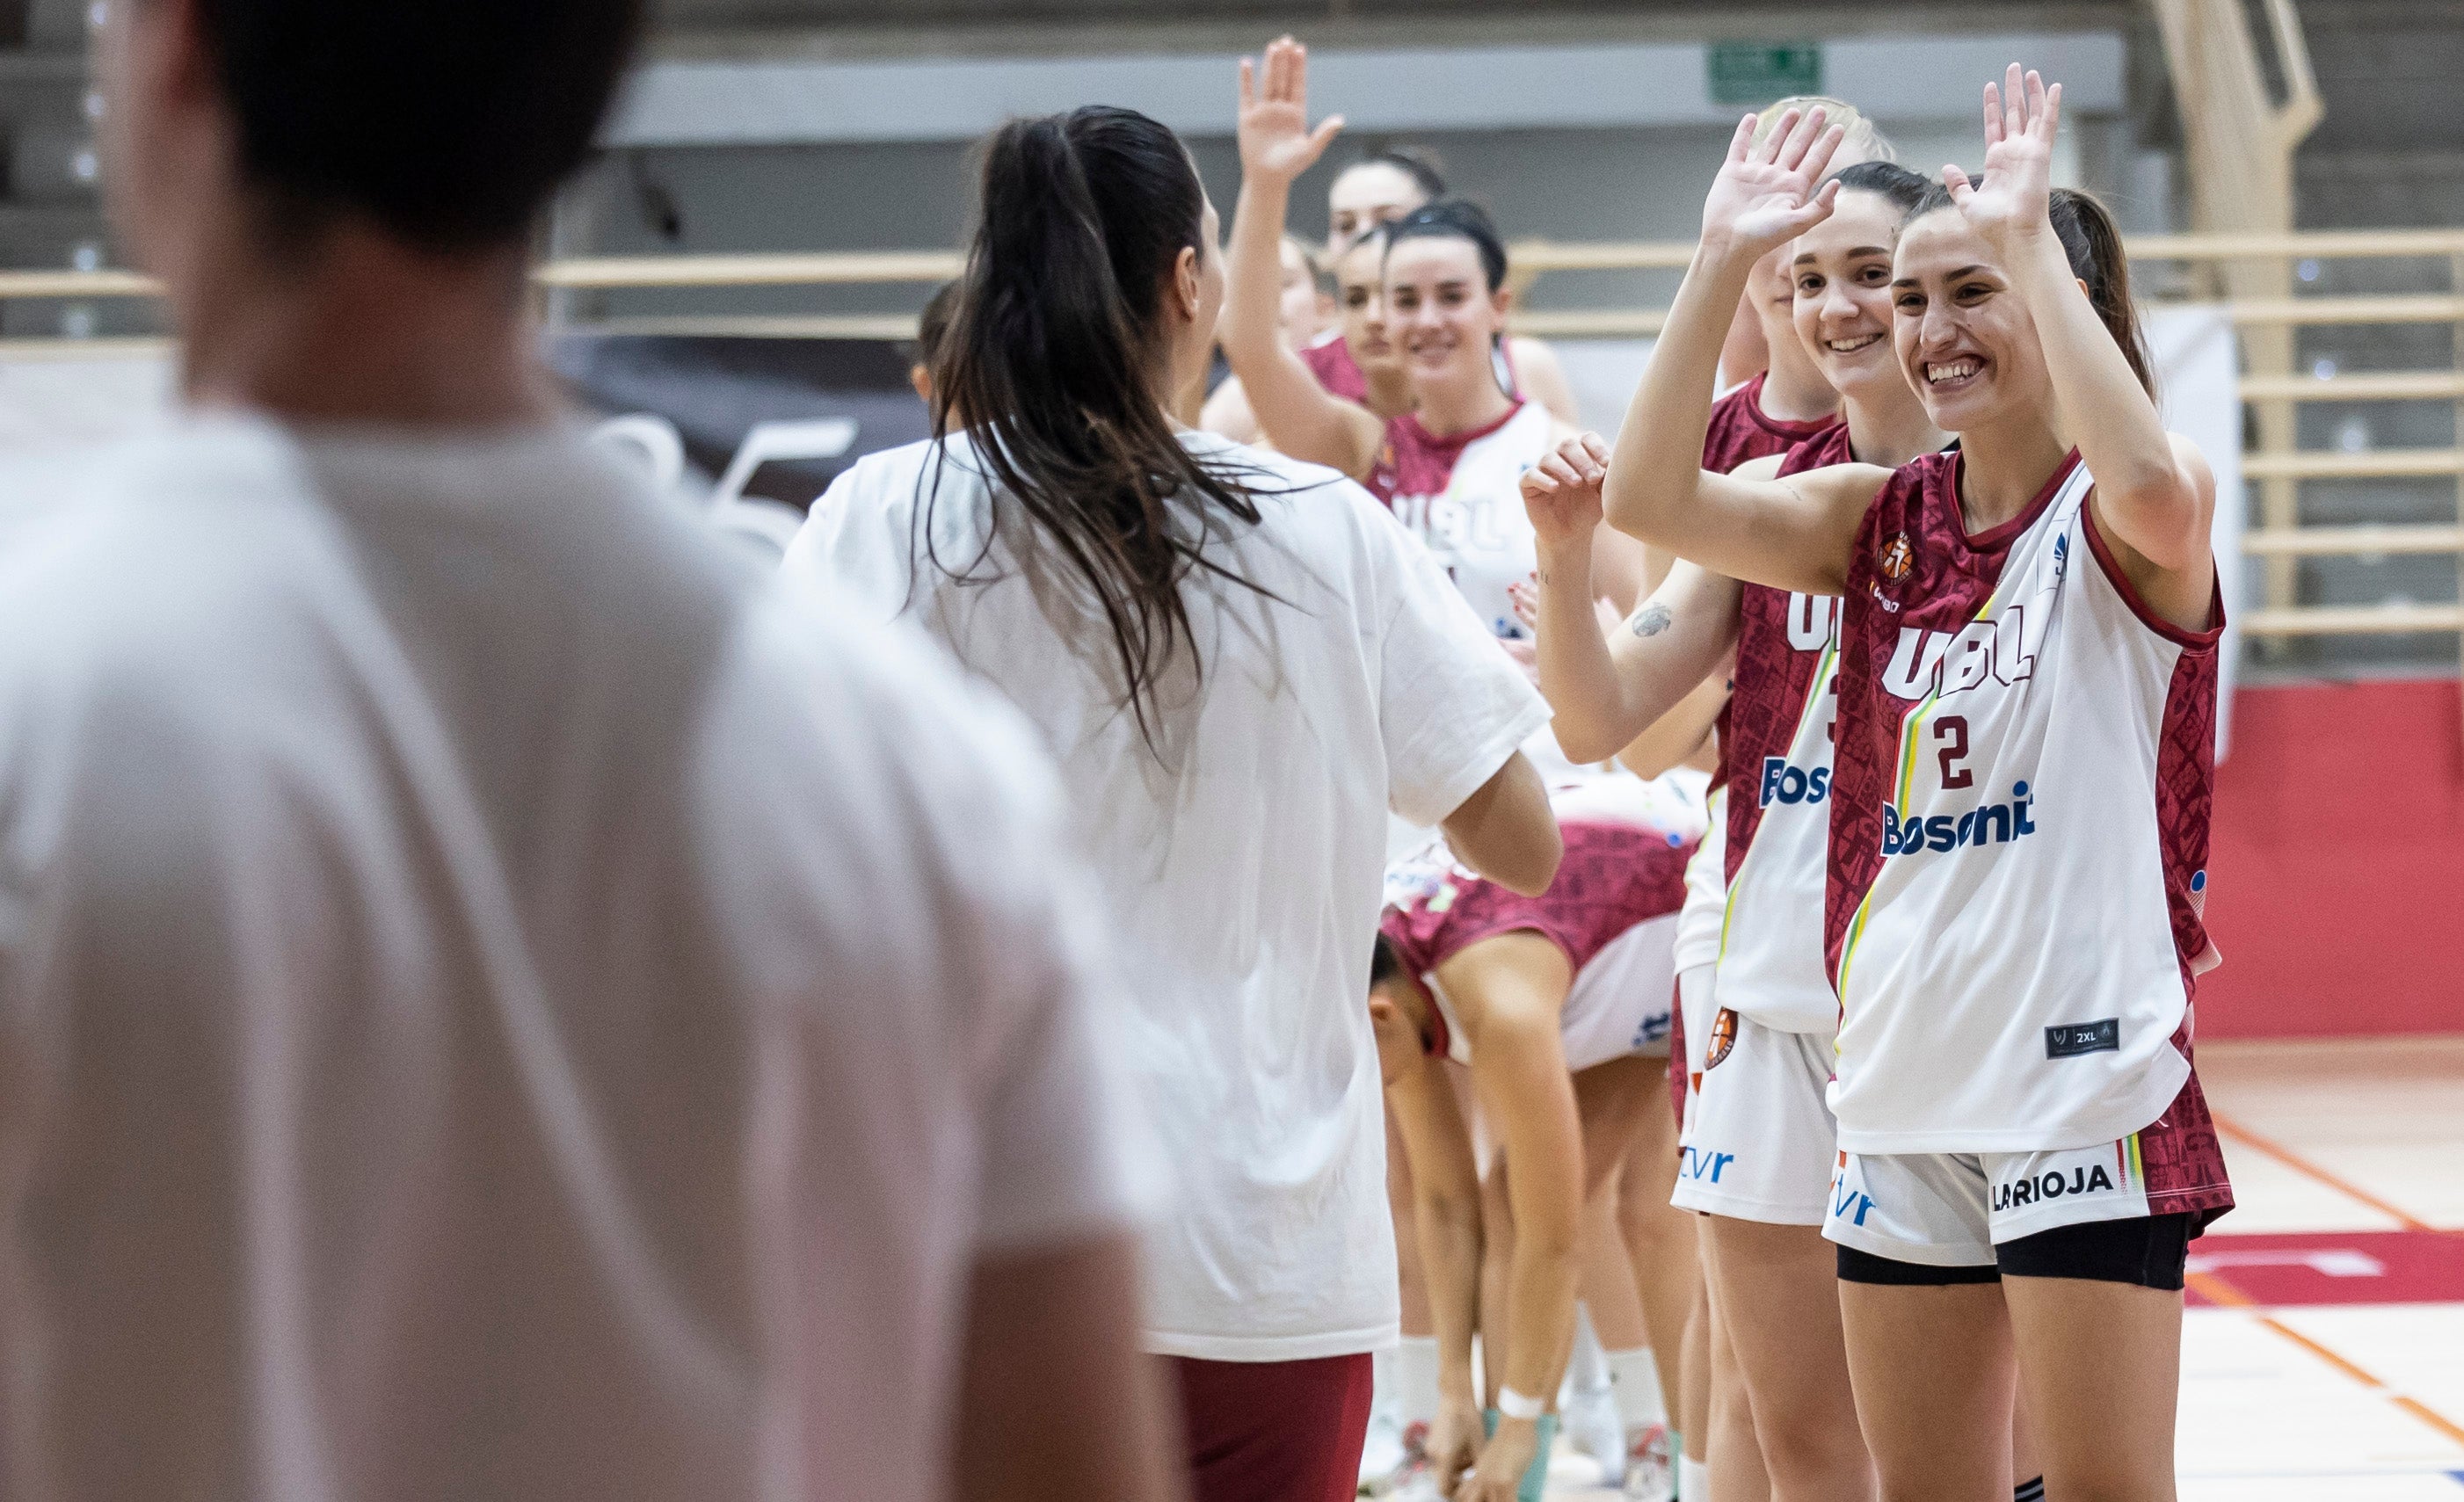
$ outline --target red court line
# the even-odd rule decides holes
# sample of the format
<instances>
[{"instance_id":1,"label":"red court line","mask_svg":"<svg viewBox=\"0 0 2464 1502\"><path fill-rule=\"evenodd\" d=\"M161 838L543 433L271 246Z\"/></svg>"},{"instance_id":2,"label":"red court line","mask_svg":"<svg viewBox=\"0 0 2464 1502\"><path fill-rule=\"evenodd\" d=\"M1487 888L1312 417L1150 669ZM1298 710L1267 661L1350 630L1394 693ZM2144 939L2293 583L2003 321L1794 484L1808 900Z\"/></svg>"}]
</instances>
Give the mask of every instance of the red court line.
<instances>
[{"instance_id":1,"label":"red court line","mask_svg":"<svg viewBox=\"0 0 2464 1502\"><path fill-rule=\"evenodd\" d=\"M2405 1230L2448 1234L2385 1200L2341 1179L2284 1147L2233 1121L2211 1108L2211 1117L2219 1133L2333 1190L2396 1220Z\"/></svg>"},{"instance_id":2,"label":"red court line","mask_svg":"<svg viewBox=\"0 0 2464 1502\"><path fill-rule=\"evenodd\" d=\"M2457 1445L2464 1446L2464 1426L2411 1397L2393 1392L2383 1379L2313 1339L2290 1327L2263 1311L2257 1302L2215 1273L2187 1273L2186 1281L2211 1303L2239 1309L2268 1330L2297 1345L2362 1385L2386 1394L2391 1404Z\"/></svg>"}]
</instances>

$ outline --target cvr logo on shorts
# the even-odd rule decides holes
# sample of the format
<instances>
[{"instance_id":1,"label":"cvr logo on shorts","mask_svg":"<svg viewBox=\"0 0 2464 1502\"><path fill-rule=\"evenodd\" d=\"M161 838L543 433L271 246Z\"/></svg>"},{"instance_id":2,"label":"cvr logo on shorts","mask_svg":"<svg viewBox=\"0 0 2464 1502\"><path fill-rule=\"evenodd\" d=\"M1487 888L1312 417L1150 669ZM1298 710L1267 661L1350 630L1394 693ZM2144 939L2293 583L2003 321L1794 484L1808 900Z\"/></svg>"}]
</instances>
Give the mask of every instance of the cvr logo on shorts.
<instances>
[{"instance_id":1,"label":"cvr logo on shorts","mask_svg":"<svg viewBox=\"0 0 2464 1502\"><path fill-rule=\"evenodd\" d=\"M1690 1145L1681 1146L1681 1178L1718 1184L1726 1167L1735 1161L1735 1154L1703 1150Z\"/></svg>"},{"instance_id":2,"label":"cvr logo on shorts","mask_svg":"<svg viewBox=\"0 0 2464 1502\"><path fill-rule=\"evenodd\" d=\"M1993 1186L1991 1209L1996 1213L2063 1197L2112 1190L2117 1186L2101 1164L2071 1169L2067 1178L2060 1170L2050 1170L2038 1175L1997 1184Z\"/></svg>"}]
</instances>

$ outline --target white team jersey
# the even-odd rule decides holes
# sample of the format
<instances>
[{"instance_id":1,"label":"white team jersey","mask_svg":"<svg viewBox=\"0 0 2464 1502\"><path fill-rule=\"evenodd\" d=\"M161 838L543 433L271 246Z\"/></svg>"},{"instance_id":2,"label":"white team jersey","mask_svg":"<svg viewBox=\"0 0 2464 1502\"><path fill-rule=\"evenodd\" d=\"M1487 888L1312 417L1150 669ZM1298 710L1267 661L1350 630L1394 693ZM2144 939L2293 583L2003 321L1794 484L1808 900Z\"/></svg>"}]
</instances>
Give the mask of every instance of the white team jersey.
<instances>
[{"instance_id":1,"label":"white team jersey","mask_svg":"<svg viewBox=\"0 0 2464 1502\"><path fill-rule=\"evenodd\" d=\"M1507 586L1529 577L1536 566L1536 535L1520 496L1520 477L1549 454L1554 430L1552 415L1536 402L1525 402L1495 429L1471 439L1450 454L1451 445L1412 438L1418 423L1401 419L1389 429L1398 485L1390 504L1397 518L1428 546L1476 613L1501 639L1529 636L1515 619Z\"/></svg>"},{"instance_id":2,"label":"white team jersey","mask_svg":"<svg viewBox=\"0 0 2464 1502\"><path fill-rule=\"evenodd\" d=\"M1754 798L1749 839L1728 881L1718 950L1718 990L1723 1006L1778 1032L1830 1034L1837 1024L1837 1001L1824 965L1823 931L1832 770L1834 689L1838 651L1837 599L1799 594L1784 597L1790 648L1813 658L1811 680L1802 695L1793 695L1795 724L1783 756L1765 756L1749 772Z\"/></svg>"},{"instance_id":3,"label":"white team jersey","mask_svg":"<svg viewBox=\"0 0 2464 1502\"><path fill-rule=\"evenodd\" d=\"M1705 829L1702 842L1685 872L1687 894L1676 935L1674 964L1679 972L1715 964L1720 954L1722 925L1727 904L1725 874L1727 789L1715 786L1708 792Z\"/></svg>"},{"instance_id":4,"label":"white team jersey","mask_svg":"<svg viewBox=\"0 0 2464 1502\"><path fill-rule=\"evenodd\" d=\"M2109 1143L2159 1120L2190 1075L2184 1050L2191 976L2214 959L2202 925L2220 601L2207 632L2184 632L2144 607L2099 535L2086 504L2092 481L2075 455L2025 513L1978 536L1967 533L1959 508L1957 453L1904 466L1868 511L1852 564L1843 626L1829 944L1843 1007L1833 1097L1843 1149L1862 1153L2043 1151Z\"/></svg>"},{"instance_id":5,"label":"white team jersey","mask_svg":"<svg viewBox=\"0 0 2464 1502\"><path fill-rule=\"evenodd\" d=\"M1508 586L1531 577L1536 568L1536 534L1520 495L1520 477L1550 453L1555 429L1553 416L1537 402L1524 401L1494 428L1463 441L1436 439L1409 415L1389 424L1388 444L1397 483L1389 506L1409 531L1426 545L1477 616L1502 640L1528 641L1530 635L1515 617ZM1589 767L1570 760L1546 726L1521 748L1553 791L1598 778L1630 777L1611 762Z\"/></svg>"}]
</instances>

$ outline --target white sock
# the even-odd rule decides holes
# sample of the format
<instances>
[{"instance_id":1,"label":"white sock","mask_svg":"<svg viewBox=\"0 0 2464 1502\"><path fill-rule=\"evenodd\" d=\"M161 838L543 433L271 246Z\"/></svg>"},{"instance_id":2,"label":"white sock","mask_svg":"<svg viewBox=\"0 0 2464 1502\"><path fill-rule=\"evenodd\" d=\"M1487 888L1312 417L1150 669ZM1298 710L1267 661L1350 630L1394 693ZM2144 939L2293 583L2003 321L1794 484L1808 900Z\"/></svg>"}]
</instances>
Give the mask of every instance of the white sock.
<instances>
[{"instance_id":1,"label":"white sock","mask_svg":"<svg viewBox=\"0 0 2464 1502\"><path fill-rule=\"evenodd\" d=\"M1576 1329L1565 1378L1566 1396L1597 1392L1610 1386L1614 1376L1586 1304L1578 1301L1576 1307Z\"/></svg>"},{"instance_id":2,"label":"white sock","mask_svg":"<svg viewBox=\"0 0 2464 1502\"><path fill-rule=\"evenodd\" d=\"M1678 1497L1683 1502L1705 1502L1710 1493L1707 1463L1688 1455L1680 1458L1678 1465L1679 1481Z\"/></svg>"},{"instance_id":3,"label":"white sock","mask_svg":"<svg viewBox=\"0 0 2464 1502\"><path fill-rule=\"evenodd\" d=\"M1439 1404L1439 1345L1435 1337L1404 1337L1395 1356L1394 1369L1399 1422L1407 1427L1414 1423L1433 1423Z\"/></svg>"},{"instance_id":4,"label":"white sock","mask_svg":"<svg viewBox=\"0 0 2464 1502\"><path fill-rule=\"evenodd\" d=\"M1605 1359L1618 1395L1619 1406L1629 1426L1662 1424L1668 1421L1654 1353L1649 1346L1607 1353Z\"/></svg>"}]
</instances>

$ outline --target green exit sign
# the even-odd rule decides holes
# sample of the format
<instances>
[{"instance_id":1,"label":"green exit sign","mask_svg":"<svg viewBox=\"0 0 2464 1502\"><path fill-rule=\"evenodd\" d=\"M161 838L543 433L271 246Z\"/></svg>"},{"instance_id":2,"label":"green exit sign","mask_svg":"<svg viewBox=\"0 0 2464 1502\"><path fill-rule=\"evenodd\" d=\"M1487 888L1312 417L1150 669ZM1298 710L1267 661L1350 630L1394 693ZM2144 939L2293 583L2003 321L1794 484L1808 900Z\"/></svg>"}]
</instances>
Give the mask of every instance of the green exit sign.
<instances>
[{"instance_id":1,"label":"green exit sign","mask_svg":"<svg viewBox=\"0 0 2464 1502\"><path fill-rule=\"evenodd\" d=\"M1708 86L1712 102L1725 105L1766 105L1784 97L1822 93L1822 56L1819 45L1723 44L1712 44L1707 53Z\"/></svg>"}]
</instances>

